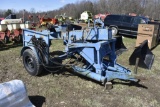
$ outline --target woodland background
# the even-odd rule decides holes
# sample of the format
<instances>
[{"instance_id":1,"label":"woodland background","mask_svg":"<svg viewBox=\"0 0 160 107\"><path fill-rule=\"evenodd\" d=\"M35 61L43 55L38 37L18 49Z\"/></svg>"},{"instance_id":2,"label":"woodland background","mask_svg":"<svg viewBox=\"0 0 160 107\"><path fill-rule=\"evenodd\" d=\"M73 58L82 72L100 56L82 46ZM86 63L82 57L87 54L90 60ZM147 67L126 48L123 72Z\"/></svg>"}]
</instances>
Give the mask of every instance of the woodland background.
<instances>
[{"instance_id":1,"label":"woodland background","mask_svg":"<svg viewBox=\"0 0 160 107\"><path fill-rule=\"evenodd\" d=\"M101 13L121 14L135 13L138 15L149 16L149 17L157 20L160 19L160 0L81 0L83 1L78 1L75 3L68 4L56 10L44 11L37 11L34 7L29 10L25 10L25 8L22 10L18 10L12 9L4 10L0 9L0 17L5 17L12 13L17 15L17 18L23 18L23 13L24 15L25 20L28 20L28 16L31 15L33 16L33 20L36 21L38 20L36 16L40 15L41 17L45 14L47 13L46 19L47 17L54 18L56 14L57 15L61 15L65 13L67 15L65 16L70 16L76 19L79 19L82 12L87 10L93 13L93 15Z\"/></svg>"}]
</instances>

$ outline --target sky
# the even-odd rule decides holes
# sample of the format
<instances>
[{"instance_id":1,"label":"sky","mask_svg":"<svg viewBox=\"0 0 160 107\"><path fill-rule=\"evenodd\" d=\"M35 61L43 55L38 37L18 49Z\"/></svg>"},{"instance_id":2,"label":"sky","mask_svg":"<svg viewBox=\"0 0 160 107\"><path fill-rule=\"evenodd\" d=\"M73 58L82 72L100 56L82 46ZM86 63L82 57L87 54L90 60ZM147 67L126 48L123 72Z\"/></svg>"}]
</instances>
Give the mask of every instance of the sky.
<instances>
[{"instance_id":1,"label":"sky","mask_svg":"<svg viewBox=\"0 0 160 107\"><path fill-rule=\"evenodd\" d=\"M32 8L33 8L37 11L35 12L44 11L53 10L58 9L69 3L74 3L78 1L82 1L80 0L0 0L0 9L6 9L4 10L11 9L15 9L16 11L25 9L26 10L30 11L31 9Z\"/></svg>"}]
</instances>

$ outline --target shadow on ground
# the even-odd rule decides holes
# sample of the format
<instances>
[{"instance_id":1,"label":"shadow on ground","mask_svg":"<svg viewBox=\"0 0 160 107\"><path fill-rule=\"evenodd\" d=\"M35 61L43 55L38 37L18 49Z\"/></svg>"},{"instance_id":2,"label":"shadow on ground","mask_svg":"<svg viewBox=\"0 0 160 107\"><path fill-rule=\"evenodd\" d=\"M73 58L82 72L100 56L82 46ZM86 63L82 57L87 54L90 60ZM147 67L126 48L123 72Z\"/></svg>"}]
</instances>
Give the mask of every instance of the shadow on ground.
<instances>
[{"instance_id":1,"label":"shadow on ground","mask_svg":"<svg viewBox=\"0 0 160 107\"><path fill-rule=\"evenodd\" d=\"M22 43L18 43L10 44L1 44L0 42L0 51L7 50L11 48L13 48L22 47L24 45Z\"/></svg>"},{"instance_id":2,"label":"shadow on ground","mask_svg":"<svg viewBox=\"0 0 160 107\"><path fill-rule=\"evenodd\" d=\"M37 107L42 107L43 103L45 103L46 99L45 97L41 96L29 96L29 98L33 105L35 105Z\"/></svg>"}]
</instances>

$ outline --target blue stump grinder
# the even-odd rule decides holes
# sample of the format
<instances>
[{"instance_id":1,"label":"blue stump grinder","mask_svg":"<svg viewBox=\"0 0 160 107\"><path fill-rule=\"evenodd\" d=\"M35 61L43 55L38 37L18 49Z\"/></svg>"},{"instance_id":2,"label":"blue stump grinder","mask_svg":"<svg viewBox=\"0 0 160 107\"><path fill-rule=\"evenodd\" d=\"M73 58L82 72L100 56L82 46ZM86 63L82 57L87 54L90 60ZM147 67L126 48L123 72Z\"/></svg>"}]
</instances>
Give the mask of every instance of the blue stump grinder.
<instances>
[{"instance_id":1,"label":"blue stump grinder","mask_svg":"<svg viewBox=\"0 0 160 107\"><path fill-rule=\"evenodd\" d=\"M51 45L51 40L54 40L57 34L56 32L50 32L49 30L45 30L41 32L33 31L34 30L24 29L23 32L23 47L21 53L23 57L23 62L24 66L29 74L36 76L40 74L43 70L43 68L61 66L70 66L73 70L75 72L84 76L100 82L103 83L106 88L110 88L113 86L112 85L111 81L115 79L121 79L119 80L138 82L138 79L135 78L129 69L117 63L116 60L117 57L115 51L115 47L116 39L112 37L112 31L103 27L103 23L99 21L95 21L94 27L81 30L77 30L67 31L62 34L65 47L65 53L62 55L58 56L58 58L71 58L75 59L78 63L66 64L62 64L52 61L54 60L51 61L50 55L49 48ZM54 65L52 64L50 63L54 63Z\"/></svg>"}]
</instances>

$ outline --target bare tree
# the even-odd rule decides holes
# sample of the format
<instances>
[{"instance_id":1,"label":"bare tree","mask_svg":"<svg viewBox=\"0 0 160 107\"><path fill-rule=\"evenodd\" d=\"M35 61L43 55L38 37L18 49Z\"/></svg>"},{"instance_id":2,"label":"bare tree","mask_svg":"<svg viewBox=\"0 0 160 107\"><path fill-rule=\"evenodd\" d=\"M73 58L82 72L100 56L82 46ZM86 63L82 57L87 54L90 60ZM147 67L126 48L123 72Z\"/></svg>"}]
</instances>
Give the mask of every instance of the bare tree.
<instances>
[{"instance_id":1,"label":"bare tree","mask_svg":"<svg viewBox=\"0 0 160 107\"><path fill-rule=\"evenodd\" d=\"M94 14L102 13L106 13L108 12L112 14L120 14L137 13L135 14L146 16L146 15L152 17L150 18L159 19L160 17L160 0L80 0L82 1L77 1L77 2L73 4L73 3L68 4L60 8L55 10L52 10L45 12L35 12L37 11L33 8L31 8L30 11L25 11L25 19L28 19L28 15L32 14L35 21L37 21L39 20L35 17L39 15L43 16L46 13L47 13L47 17L53 18L57 15L60 15L65 13L68 16L72 16L72 17L77 19L80 18L80 14L84 11L89 11L93 13ZM13 9L12 8L13 13L16 13L18 19L23 17L23 10L16 11ZM0 17L5 17L5 12L6 14L7 10L0 10Z\"/></svg>"}]
</instances>

